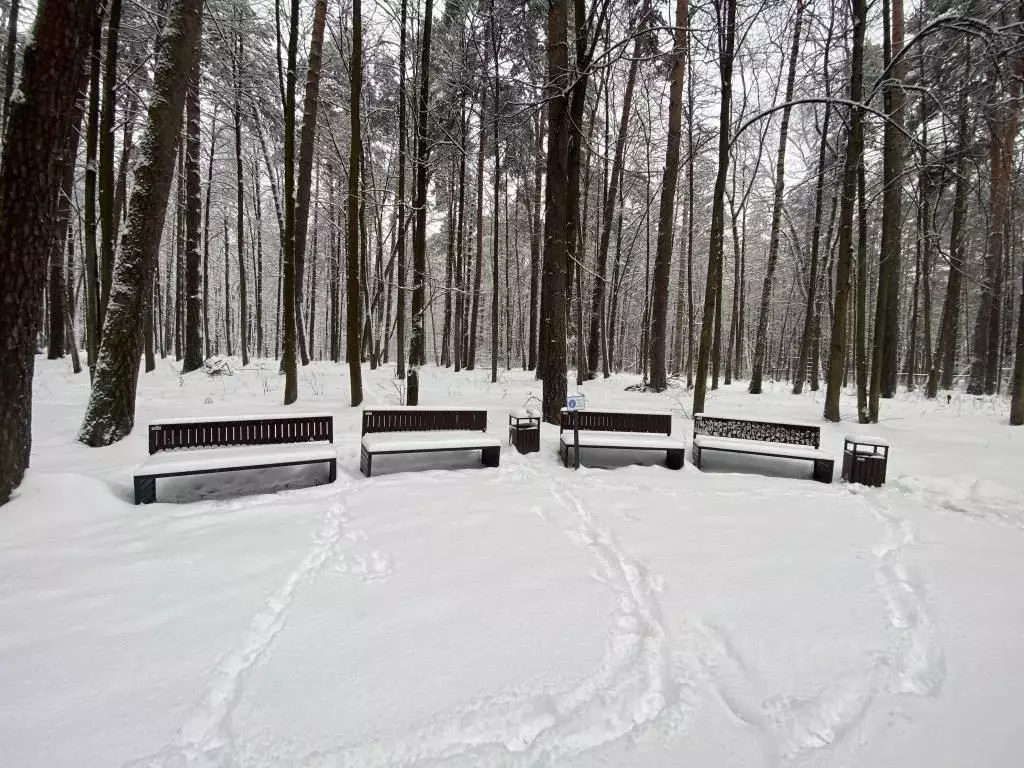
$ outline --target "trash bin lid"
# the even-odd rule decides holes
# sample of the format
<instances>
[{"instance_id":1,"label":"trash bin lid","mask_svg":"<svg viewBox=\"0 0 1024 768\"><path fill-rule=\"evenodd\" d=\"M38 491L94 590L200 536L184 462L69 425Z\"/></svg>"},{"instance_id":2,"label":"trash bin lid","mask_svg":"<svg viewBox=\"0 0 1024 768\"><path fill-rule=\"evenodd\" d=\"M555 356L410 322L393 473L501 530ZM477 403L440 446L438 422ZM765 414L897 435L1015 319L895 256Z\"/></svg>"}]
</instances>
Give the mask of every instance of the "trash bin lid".
<instances>
[{"instance_id":1,"label":"trash bin lid","mask_svg":"<svg viewBox=\"0 0 1024 768\"><path fill-rule=\"evenodd\" d=\"M514 418L522 419L533 418L540 418L541 414L540 410L532 408L517 408L509 411L509 415Z\"/></svg>"},{"instance_id":2,"label":"trash bin lid","mask_svg":"<svg viewBox=\"0 0 1024 768\"><path fill-rule=\"evenodd\" d=\"M874 436L855 434L847 434L845 440L856 444L877 446L882 447L889 447L889 442L884 438Z\"/></svg>"}]
</instances>

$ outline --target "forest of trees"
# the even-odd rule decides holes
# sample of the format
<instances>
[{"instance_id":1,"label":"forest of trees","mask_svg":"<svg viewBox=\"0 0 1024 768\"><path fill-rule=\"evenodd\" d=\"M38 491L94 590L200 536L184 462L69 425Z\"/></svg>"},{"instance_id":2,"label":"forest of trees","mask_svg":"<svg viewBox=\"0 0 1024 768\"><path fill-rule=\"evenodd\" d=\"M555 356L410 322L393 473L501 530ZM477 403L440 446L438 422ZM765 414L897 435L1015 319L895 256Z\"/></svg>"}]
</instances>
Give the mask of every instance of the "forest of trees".
<instances>
[{"instance_id":1,"label":"forest of trees","mask_svg":"<svg viewBox=\"0 0 1024 768\"><path fill-rule=\"evenodd\" d=\"M299 398L297 369L313 360L348 361L353 407L362 401L362 366L392 365L406 404L419 403L421 365L460 370L526 368L542 380L544 419L555 421L569 385L618 372L639 373L645 390L692 389L692 411L702 411L708 390L742 379L754 396L771 380L795 392L824 387L824 418L838 421L842 388L855 388L859 421L878 421L881 401L903 387L931 397L955 387L974 395L1011 394L1010 424L1024 424L1024 191L1020 135L1024 88L1024 0L752 0L480 0L35 0L2 0L0 226L0 504L8 499L29 465L33 360L64 358L92 384L78 439L92 447L114 443L134 429L136 384L162 358L174 358L184 374L221 355L280 366L286 406Z\"/></svg>"}]
</instances>

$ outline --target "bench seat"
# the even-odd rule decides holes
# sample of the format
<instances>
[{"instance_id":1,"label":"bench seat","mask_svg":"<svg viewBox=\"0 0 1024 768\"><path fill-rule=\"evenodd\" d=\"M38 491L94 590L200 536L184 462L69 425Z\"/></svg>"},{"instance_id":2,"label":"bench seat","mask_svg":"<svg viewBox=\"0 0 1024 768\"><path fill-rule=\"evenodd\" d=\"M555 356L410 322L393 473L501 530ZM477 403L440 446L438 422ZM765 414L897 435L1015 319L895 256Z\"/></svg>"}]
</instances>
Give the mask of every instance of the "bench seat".
<instances>
[{"instance_id":1,"label":"bench seat","mask_svg":"<svg viewBox=\"0 0 1024 768\"><path fill-rule=\"evenodd\" d=\"M332 444L298 444L254 446L237 446L222 448L210 448L188 449L154 454L136 468L133 475L137 477L164 477L291 465L334 461L338 457Z\"/></svg>"},{"instance_id":2,"label":"bench seat","mask_svg":"<svg viewBox=\"0 0 1024 768\"><path fill-rule=\"evenodd\" d=\"M487 433L458 430L443 430L430 432L399 432L366 434L362 438L362 446L368 451L375 454L402 453L493 448L500 448L500 439Z\"/></svg>"},{"instance_id":3,"label":"bench seat","mask_svg":"<svg viewBox=\"0 0 1024 768\"><path fill-rule=\"evenodd\" d=\"M807 446L773 443L752 440L705 436L701 435L693 437L693 447L702 449L728 452L763 455L784 458L815 460L832 458L823 451Z\"/></svg>"},{"instance_id":4,"label":"bench seat","mask_svg":"<svg viewBox=\"0 0 1024 768\"><path fill-rule=\"evenodd\" d=\"M579 436L579 445L583 448L608 448L646 450L685 450L685 444L681 441L662 434L611 432L598 432L580 431ZM561 442L571 447L576 446L572 431L566 431L561 436Z\"/></svg>"}]
</instances>

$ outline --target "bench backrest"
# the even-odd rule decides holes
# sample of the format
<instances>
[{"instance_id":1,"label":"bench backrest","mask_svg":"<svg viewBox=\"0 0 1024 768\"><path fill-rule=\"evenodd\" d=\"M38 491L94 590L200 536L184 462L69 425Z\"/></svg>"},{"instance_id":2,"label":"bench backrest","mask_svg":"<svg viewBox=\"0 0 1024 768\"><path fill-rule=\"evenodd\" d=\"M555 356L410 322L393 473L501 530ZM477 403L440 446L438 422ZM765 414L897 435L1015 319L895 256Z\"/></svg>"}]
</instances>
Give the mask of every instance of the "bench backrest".
<instances>
[{"instance_id":1,"label":"bench backrest","mask_svg":"<svg viewBox=\"0 0 1024 768\"><path fill-rule=\"evenodd\" d=\"M294 416L245 417L237 419L221 419L205 421L178 421L150 424L149 429L149 454L172 449L260 445L311 442L324 442L333 443L333 417L329 415L298 415Z\"/></svg>"},{"instance_id":2,"label":"bench backrest","mask_svg":"<svg viewBox=\"0 0 1024 768\"><path fill-rule=\"evenodd\" d=\"M779 423L709 416L697 413L694 417L694 435L706 435L712 437L732 438L766 442L816 447L820 447L820 426Z\"/></svg>"},{"instance_id":3,"label":"bench backrest","mask_svg":"<svg viewBox=\"0 0 1024 768\"><path fill-rule=\"evenodd\" d=\"M672 425L672 418L670 413L652 413L584 410L578 412L580 430L596 431L647 433L671 435ZM560 415L560 432L574 429L573 412L563 410Z\"/></svg>"},{"instance_id":4,"label":"bench backrest","mask_svg":"<svg viewBox=\"0 0 1024 768\"><path fill-rule=\"evenodd\" d=\"M414 408L401 408L399 409L368 409L363 411L362 422L362 434L386 432L460 430L471 431L487 431L487 412L483 410L454 410L448 409L434 410Z\"/></svg>"}]
</instances>

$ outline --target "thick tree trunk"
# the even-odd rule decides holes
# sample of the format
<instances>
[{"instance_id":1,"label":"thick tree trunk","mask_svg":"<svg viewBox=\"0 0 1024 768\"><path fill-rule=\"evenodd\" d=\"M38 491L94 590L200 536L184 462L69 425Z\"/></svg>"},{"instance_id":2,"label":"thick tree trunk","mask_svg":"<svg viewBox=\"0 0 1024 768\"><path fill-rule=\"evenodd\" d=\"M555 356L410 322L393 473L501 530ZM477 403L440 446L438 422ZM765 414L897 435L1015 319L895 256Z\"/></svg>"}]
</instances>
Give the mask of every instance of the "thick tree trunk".
<instances>
[{"instance_id":1,"label":"thick tree trunk","mask_svg":"<svg viewBox=\"0 0 1024 768\"><path fill-rule=\"evenodd\" d=\"M145 264L157 257L172 178L186 88L196 55L201 26L202 0L172 0L167 12L168 18L157 44L152 100L149 105L143 155L135 172L136 181L129 208L127 227L114 273L113 285L92 391L79 437L82 442L94 446L108 445L125 437L134 426L136 389L143 338L139 321L142 309Z\"/></svg>"},{"instance_id":2,"label":"thick tree trunk","mask_svg":"<svg viewBox=\"0 0 1024 768\"><path fill-rule=\"evenodd\" d=\"M200 232L201 222L200 139L201 118L200 107L200 67L201 51L196 50L187 88L185 107L185 215L185 313L182 373L188 373L203 367L203 342L201 325L205 296L201 290L201 273Z\"/></svg>"},{"instance_id":3,"label":"thick tree trunk","mask_svg":"<svg viewBox=\"0 0 1024 768\"><path fill-rule=\"evenodd\" d=\"M545 165L543 143L543 111L536 119L536 137L533 164L534 171L532 195L525 195L532 203L532 211L530 215L530 294L529 309L530 313L529 328L528 357L527 364L528 370L536 370L538 363L539 308L541 292L540 279L542 264L542 235L541 204L543 169Z\"/></svg>"},{"instance_id":4,"label":"thick tree trunk","mask_svg":"<svg viewBox=\"0 0 1024 768\"><path fill-rule=\"evenodd\" d=\"M774 276L778 257L782 212L785 188L785 164L790 116L795 84L797 62L800 48L800 38L804 7L804 0L797 0L793 28L793 34L788 65L788 72L781 121L775 172L774 194L768 252L763 281L750 383L748 389L751 394L761 394L767 343L768 314L772 296Z\"/></svg>"},{"instance_id":5,"label":"thick tree trunk","mask_svg":"<svg viewBox=\"0 0 1024 768\"><path fill-rule=\"evenodd\" d=\"M878 422L879 397L892 398L897 387L900 265L902 214L902 193L905 139L903 134L904 112L903 80L905 67L901 60L892 65L884 91L885 108L887 119L884 128L883 163L883 199L880 256L875 318L871 386L869 408L871 422ZM889 0L883 0L883 64L887 67L903 46L903 0L891 0L892 8L890 25Z\"/></svg>"},{"instance_id":6,"label":"thick tree trunk","mask_svg":"<svg viewBox=\"0 0 1024 768\"><path fill-rule=\"evenodd\" d=\"M858 106L850 108L849 130L846 146L842 180L842 198L839 221L838 255L833 316L829 355L828 376L824 414L826 420L836 422L840 420L840 399L847 351L848 319L851 262L853 255L853 215L857 192L857 176L863 153L863 110ZM853 0L853 33L850 76L849 99L852 104L858 105L862 102L862 86L864 51L864 39L867 13L865 0Z\"/></svg>"},{"instance_id":7,"label":"thick tree trunk","mask_svg":"<svg viewBox=\"0 0 1024 768\"><path fill-rule=\"evenodd\" d=\"M94 21L91 45L88 110L87 115L83 226L86 309L87 362L92 375L97 359L102 328L100 269L97 247L97 223L96 200L97 174L96 164L99 135L99 120L102 31L102 13Z\"/></svg>"},{"instance_id":8,"label":"thick tree trunk","mask_svg":"<svg viewBox=\"0 0 1024 768\"><path fill-rule=\"evenodd\" d=\"M868 260L867 253L867 212L865 170L864 165L859 164L857 174L858 228L856 274L855 347L857 405L859 423L869 423L867 384L868 380L866 345L866 308Z\"/></svg>"},{"instance_id":9,"label":"thick tree trunk","mask_svg":"<svg viewBox=\"0 0 1024 768\"><path fill-rule=\"evenodd\" d=\"M298 337L296 237L295 146L297 55L300 14L300 0L292 0L291 5L284 98L284 192L283 197L284 219L280 287L282 299L281 316L282 333L281 368L285 375L284 405L289 405L297 400L297 351ZM358 19L358 0L353 5L353 51L355 51L360 23ZM359 107L359 91L353 89L351 111L358 117ZM359 65L353 55L353 82ZM352 139L353 145L357 145L357 133Z\"/></svg>"},{"instance_id":10,"label":"thick tree trunk","mask_svg":"<svg viewBox=\"0 0 1024 768\"><path fill-rule=\"evenodd\" d=\"M484 128L484 105L485 95L481 93L480 111L479 149L477 158L476 193L476 206L475 245L476 256L474 274L474 284L470 311L468 353L466 368L470 370L475 370L479 311L482 280L483 254L483 193L484 165L486 153L486 132Z\"/></svg>"},{"instance_id":11,"label":"thick tree trunk","mask_svg":"<svg viewBox=\"0 0 1024 768\"><path fill-rule=\"evenodd\" d=\"M542 292L540 327L540 355L539 368L543 384L542 400L543 418L549 423L558 423L560 411L564 404L567 390L566 373L566 326L565 315L567 254L566 245L569 140L571 128L568 123L570 74L567 38L568 0L549 0L547 23L547 54L548 76L547 82L548 124Z\"/></svg>"},{"instance_id":12,"label":"thick tree trunk","mask_svg":"<svg viewBox=\"0 0 1024 768\"><path fill-rule=\"evenodd\" d=\"M11 0L4 55L5 61L5 72L4 89L0 106L2 106L2 118L0 118L0 136L6 137L6 127L8 122L10 109L10 100L13 89L16 68L17 52L18 20L19 16L20 0Z\"/></svg>"},{"instance_id":13,"label":"thick tree trunk","mask_svg":"<svg viewBox=\"0 0 1024 768\"><path fill-rule=\"evenodd\" d=\"M724 4L722 24L718 31L720 81L721 85L718 156L718 167L714 191L707 272L692 414L703 413L706 397L708 370L713 355L712 346L719 347L719 333L714 333L716 324L720 326L721 298L721 280L724 233L724 209L726 185L729 168L729 156L732 80L736 27L736 0L723 0ZM717 386L717 362L715 380Z\"/></svg>"},{"instance_id":14,"label":"thick tree trunk","mask_svg":"<svg viewBox=\"0 0 1024 768\"><path fill-rule=\"evenodd\" d=\"M650 368L649 387L655 391L663 391L667 386L667 363L666 356L668 317L668 299L675 217L675 202L679 160L687 27L687 0L676 0L674 44L671 56L669 114L666 158L660 199L653 295L653 313L650 350Z\"/></svg>"},{"instance_id":15,"label":"thick tree trunk","mask_svg":"<svg viewBox=\"0 0 1024 768\"><path fill-rule=\"evenodd\" d=\"M97 3L84 0L73 3L39 0L32 35L23 56L22 98L9 104L4 116L7 122L3 160L0 169L0 344L5 362L4 374L0 378L0 504L6 503L23 478L31 454L32 387L35 345L46 278L47 259L55 246L57 213L65 164L75 162L66 153L73 129L76 97L90 46L90 32L98 16Z\"/></svg>"}]
</instances>

